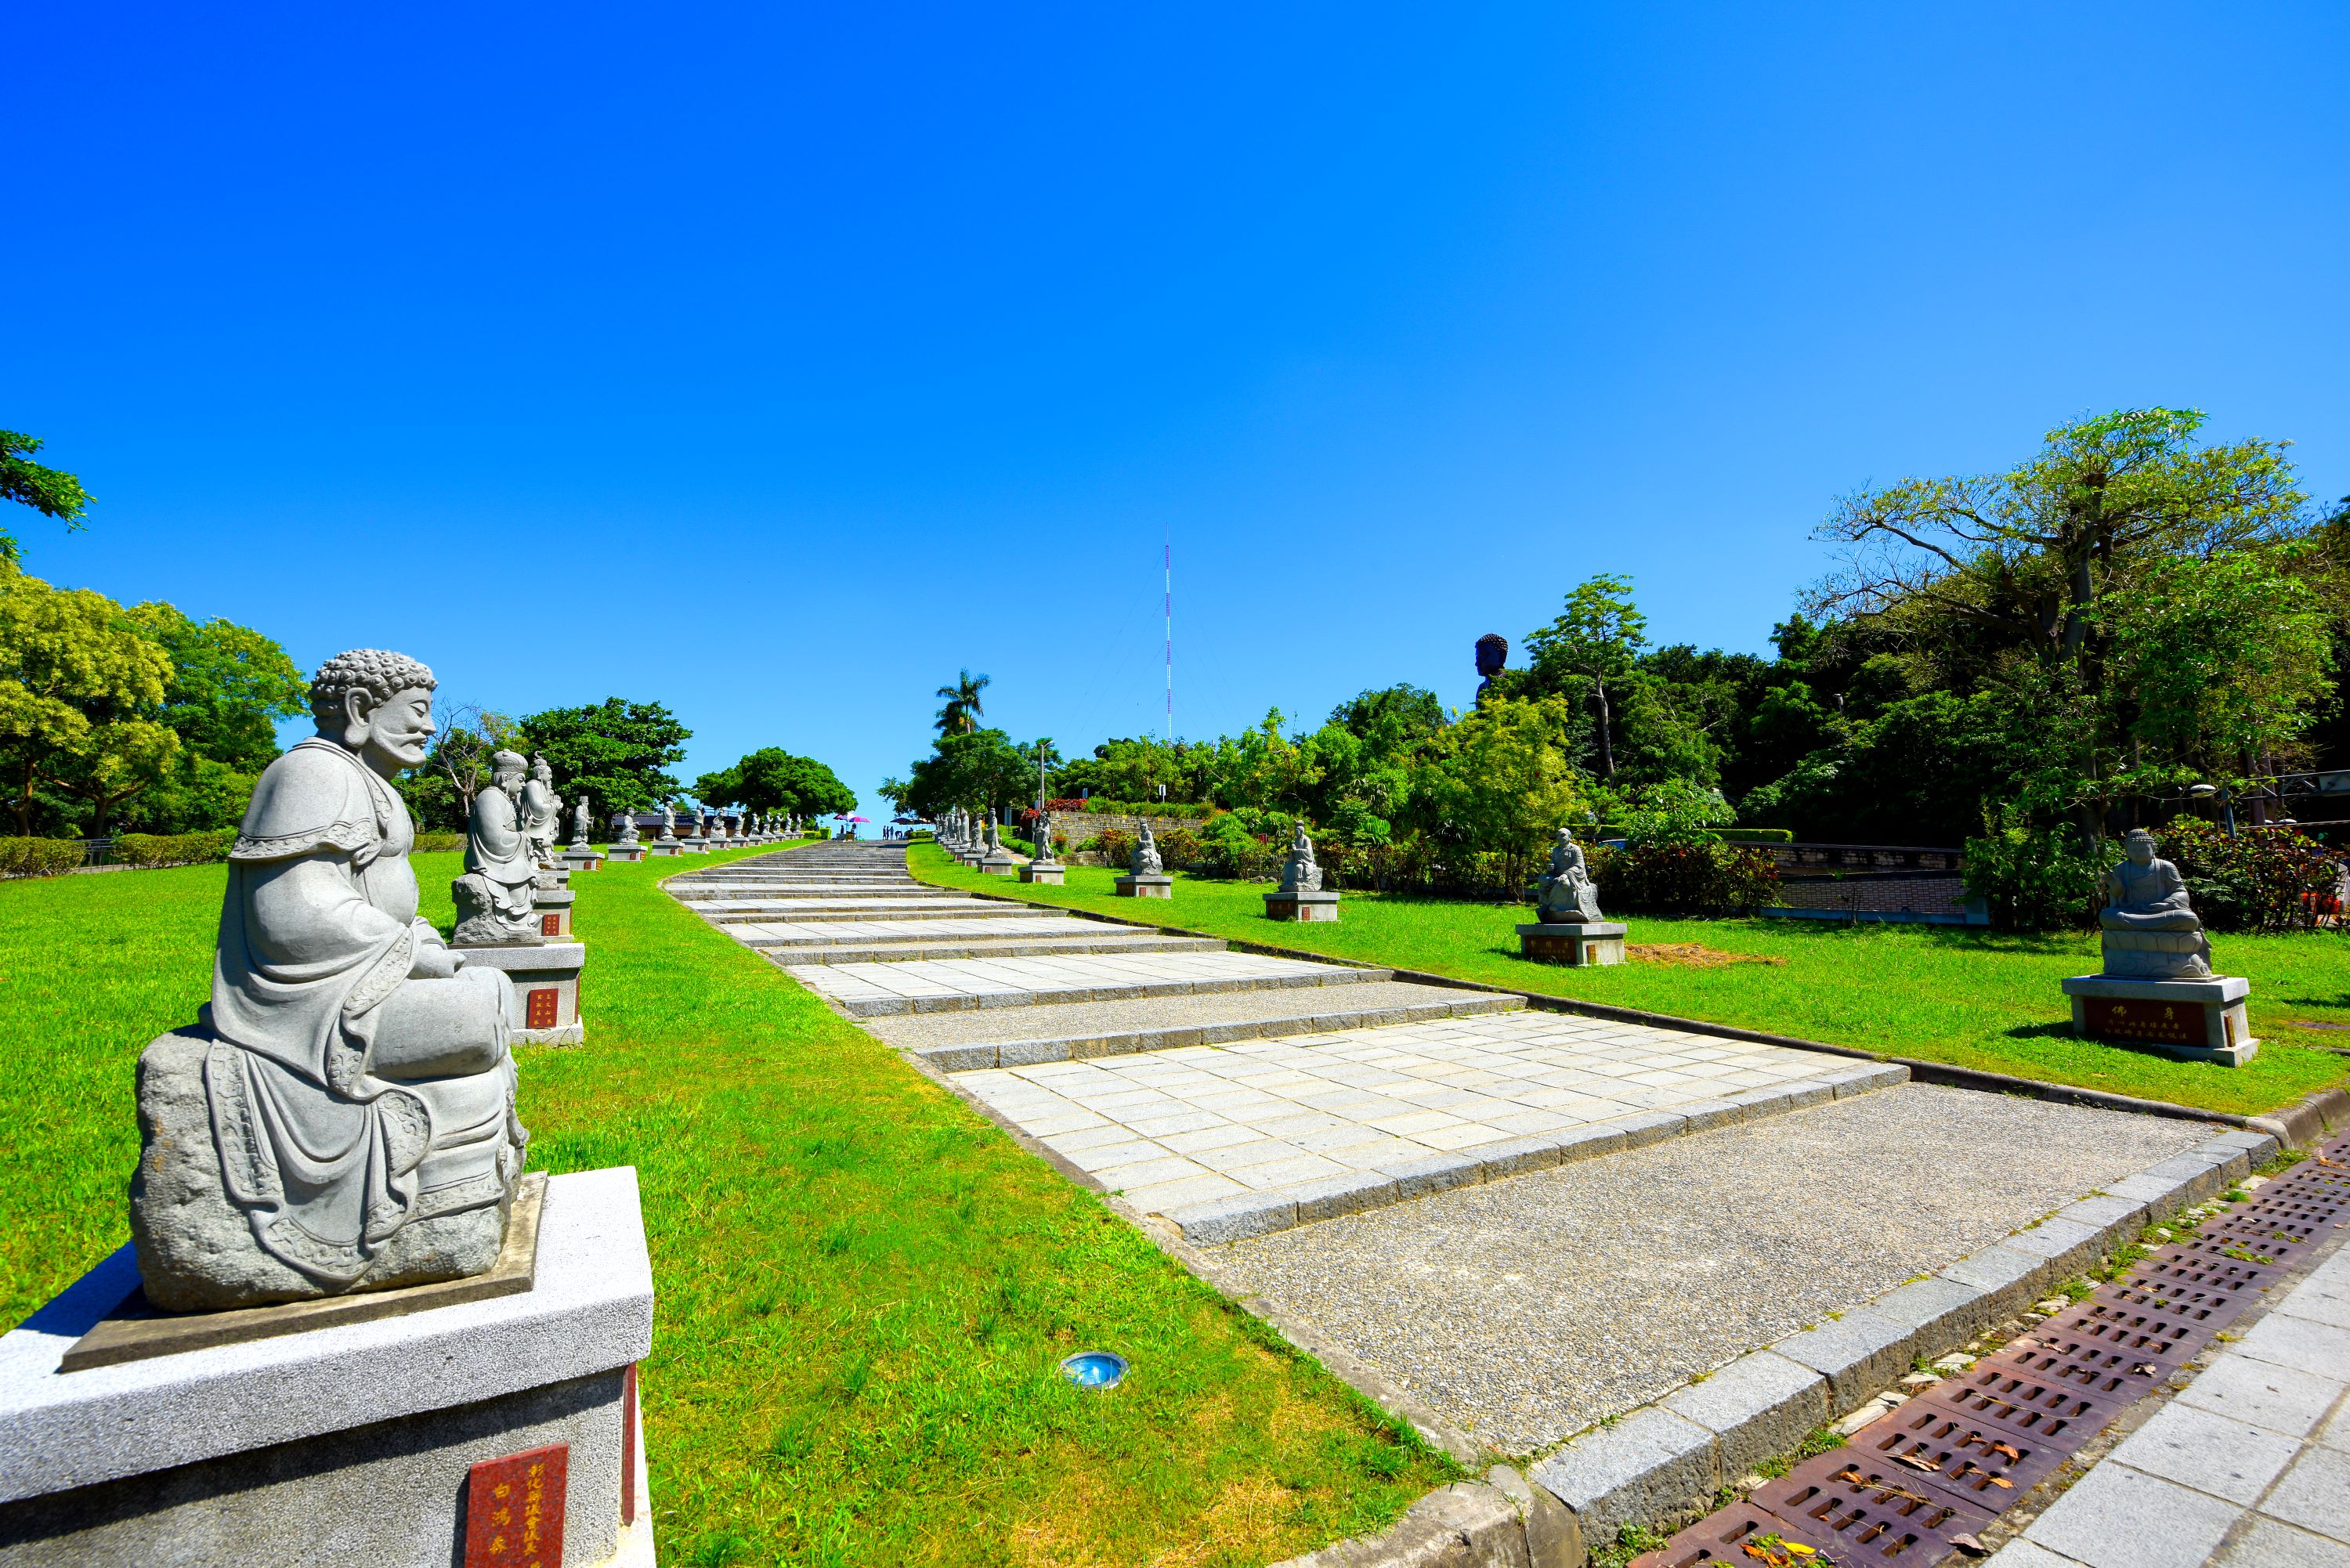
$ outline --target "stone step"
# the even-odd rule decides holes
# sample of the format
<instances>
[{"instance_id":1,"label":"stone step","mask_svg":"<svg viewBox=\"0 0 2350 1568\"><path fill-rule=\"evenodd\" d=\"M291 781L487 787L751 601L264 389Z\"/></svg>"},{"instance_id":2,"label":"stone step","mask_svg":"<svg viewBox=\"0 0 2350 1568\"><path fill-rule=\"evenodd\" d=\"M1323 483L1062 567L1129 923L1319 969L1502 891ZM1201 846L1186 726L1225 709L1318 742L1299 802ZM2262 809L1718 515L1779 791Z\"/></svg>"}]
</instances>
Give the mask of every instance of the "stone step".
<instances>
[{"instance_id":1,"label":"stone step","mask_svg":"<svg viewBox=\"0 0 2350 1568\"><path fill-rule=\"evenodd\" d=\"M948 898L969 896L953 889L927 888L920 885L758 882L718 883L690 881L681 886L673 881L669 888L672 896L687 901L718 898L764 898L797 899L882 897L908 898Z\"/></svg>"},{"instance_id":2,"label":"stone step","mask_svg":"<svg viewBox=\"0 0 2350 1568\"><path fill-rule=\"evenodd\" d=\"M1032 940L1046 937L1090 938L1106 935L1159 938L1159 931L1035 912L1009 925L1002 916L980 915L970 920L903 919L893 918L841 919L837 921L763 921L732 919L717 921L740 940L750 946L849 944L870 945L901 942L941 942L958 939Z\"/></svg>"},{"instance_id":3,"label":"stone step","mask_svg":"<svg viewBox=\"0 0 2350 1568\"><path fill-rule=\"evenodd\" d=\"M1029 907L976 902L924 902L873 900L851 903L797 903L780 901L759 901L702 908L699 911L713 924L816 922L825 923L869 919L1020 919L1035 918Z\"/></svg>"},{"instance_id":4,"label":"stone step","mask_svg":"<svg viewBox=\"0 0 2350 1568\"><path fill-rule=\"evenodd\" d=\"M945 1071L955 1072L1305 1034L1427 1023L1441 1019L1523 1011L1521 997L1381 979L1354 985L878 1017L863 1025L884 1041Z\"/></svg>"},{"instance_id":5,"label":"stone step","mask_svg":"<svg viewBox=\"0 0 2350 1568\"><path fill-rule=\"evenodd\" d=\"M1223 950L1226 945L1218 940L1161 937L1139 933L1129 936L1114 934L1069 937L961 938L932 943L907 938L886 943L805 944L769 938L744 942L781 966L909 961L1128 952L1190 952Z\"/></svg>"},{"instance_id":6,"label":"stone step","mask_svg":"<svg viewBox=\"0 0 2350 1568\"><path fill-rule=\"evenodd\" d=\"M1229 951L1183 953L1101 954L1014 959L858 963L811 967L802 981L852 1016L870 1018L917 1012L996 1010L1087 1002L1188 996L1260 990L1340 988L1388 981L1392 971Z\"/></svg>"}]
</instances>

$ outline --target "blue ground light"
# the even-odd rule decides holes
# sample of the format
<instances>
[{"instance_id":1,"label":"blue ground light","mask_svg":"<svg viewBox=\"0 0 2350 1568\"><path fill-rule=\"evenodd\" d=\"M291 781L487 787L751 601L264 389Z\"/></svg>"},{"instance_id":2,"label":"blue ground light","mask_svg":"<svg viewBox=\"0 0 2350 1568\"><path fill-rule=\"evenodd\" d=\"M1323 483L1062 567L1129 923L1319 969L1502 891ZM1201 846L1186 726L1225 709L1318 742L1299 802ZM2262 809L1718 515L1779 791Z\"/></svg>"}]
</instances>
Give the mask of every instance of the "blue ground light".
<instances>
[{"instance_id":1,"label":"blue ground light","mask_svg":"<svg viewBox=\"0 0 2350 1568\"><path fill-rule=\"evenodd\" d=\"M1063 1374L1080 1387L1090 1389L1106 1389L1117 1386L1127 1373L1128 1364L1124 1358L1110 1352L1083 1352L1066 1358L1059 1364Z\"/></svg>"}]
</instances>

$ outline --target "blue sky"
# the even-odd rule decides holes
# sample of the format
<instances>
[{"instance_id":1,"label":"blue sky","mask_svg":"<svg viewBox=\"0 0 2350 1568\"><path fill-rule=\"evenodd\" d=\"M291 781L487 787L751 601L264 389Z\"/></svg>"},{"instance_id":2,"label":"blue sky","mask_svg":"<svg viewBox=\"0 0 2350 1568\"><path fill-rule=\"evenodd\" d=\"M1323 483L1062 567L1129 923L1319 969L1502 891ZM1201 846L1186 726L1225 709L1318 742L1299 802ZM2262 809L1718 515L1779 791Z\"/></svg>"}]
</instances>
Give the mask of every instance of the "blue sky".
<instances>
[{"instance_id":1,"label":"blue sky","mask_svg":"<svg viewBox=\"0 0 2350 1568\"><path fill-rule=\"evenodd\" d=\"M990 721L1076 745L1161 724L1160 540L1175 549L1178 732L1236 732L1272 706L1315 717L1359 689L1409 680L1464 702L1479 633L1521 639L1593 571L1630 574L1659 639L1759 650L1823 562L1808 534L1839 492L1913 473L2004 467L2075 413L2157 401L2207 409L2216 434L2289 438L2314 494L2349 492L2350 7L1966 6L1402 7L725 9L411 7L380 16L94 5L21 9L1 119L15 171L0 353L0 426L32 431L99 498L85 534L16 518L36 574L267 629L307 667L347 646L399 647L434 665L448 697L519 711L619 695L667 701L697 732L685 776L771 742L825 758L864 792L923 750L934 689L962 667L991 674Z\"/></svg>"}]
</instances>

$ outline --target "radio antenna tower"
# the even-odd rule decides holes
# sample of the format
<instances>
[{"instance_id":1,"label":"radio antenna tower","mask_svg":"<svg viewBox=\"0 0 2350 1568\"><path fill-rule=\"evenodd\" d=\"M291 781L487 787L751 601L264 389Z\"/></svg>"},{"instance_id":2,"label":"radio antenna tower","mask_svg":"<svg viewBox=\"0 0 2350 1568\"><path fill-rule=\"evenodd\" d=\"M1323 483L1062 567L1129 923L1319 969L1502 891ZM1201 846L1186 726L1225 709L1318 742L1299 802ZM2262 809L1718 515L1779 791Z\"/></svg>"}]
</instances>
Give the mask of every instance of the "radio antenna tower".
<instances>
[{"instance_id":1,"label":"radio antenna tower","mask_svg":"<svg viewBox=\"0 0 2350 1568\"><path fill-rule=\"evenodd\" d=\"M1164 585L1166 690L1165 740L1171 747L1172 687L1171 586L1171 524L1164 536L1162 560Z\"/></svg>"}]
</instances>

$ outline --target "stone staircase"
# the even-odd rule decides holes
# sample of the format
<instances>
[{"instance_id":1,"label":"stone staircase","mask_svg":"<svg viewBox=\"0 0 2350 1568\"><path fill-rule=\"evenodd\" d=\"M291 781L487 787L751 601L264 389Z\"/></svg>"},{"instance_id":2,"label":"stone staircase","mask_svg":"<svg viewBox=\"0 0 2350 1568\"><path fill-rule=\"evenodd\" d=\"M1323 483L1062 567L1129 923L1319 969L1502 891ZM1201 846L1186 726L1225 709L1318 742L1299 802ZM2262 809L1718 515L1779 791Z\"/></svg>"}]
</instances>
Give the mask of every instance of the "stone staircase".
<instances>
[{"instance_id":1,"label":"stone staircase","mask_svg":"<svg viewBox=\"0 0 2350 1568\"><path fill-rule=\"evenodd\" d=\"M716 928L770 960L889 1044L922 1062L1145 1212L1162 1214L1193 1241L1222 1241L1863 1090L1907 1076L1903 1070L1720 1039L1530 1011L1518 995L1401 981L1383 967L1237 951L1222 940L1158 932L919 883L906 870L903 845L833 842L676 875L664 886Z\"/></svg>"}]
</instances>

